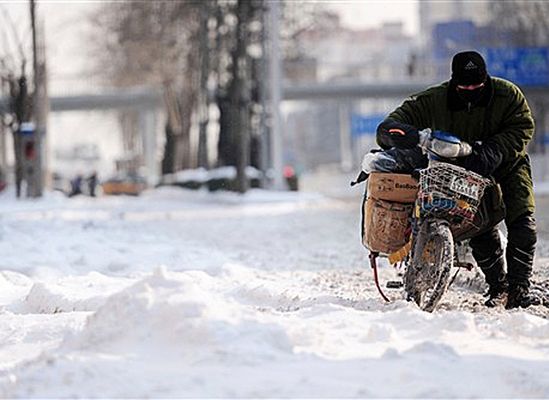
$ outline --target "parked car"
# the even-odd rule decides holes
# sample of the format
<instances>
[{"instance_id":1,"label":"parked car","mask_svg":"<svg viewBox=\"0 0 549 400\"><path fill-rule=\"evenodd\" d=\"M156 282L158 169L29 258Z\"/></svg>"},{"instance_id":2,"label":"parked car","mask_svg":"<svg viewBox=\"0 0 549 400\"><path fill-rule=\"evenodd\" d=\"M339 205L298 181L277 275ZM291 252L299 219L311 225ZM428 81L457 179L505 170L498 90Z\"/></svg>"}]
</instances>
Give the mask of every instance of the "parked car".
<instances>
[{"instance_id":1,"label":"parked car","mask_svg":"<svg viewBox=\"0 0 549 400\"><path fill-rule=\"evenodd\" d=\"M135 175L120 175L111 178L103 182L102 185L103 194L108 195L139 195L147 186L146 181L143 177Z\"/></svg>"}]
</instances>

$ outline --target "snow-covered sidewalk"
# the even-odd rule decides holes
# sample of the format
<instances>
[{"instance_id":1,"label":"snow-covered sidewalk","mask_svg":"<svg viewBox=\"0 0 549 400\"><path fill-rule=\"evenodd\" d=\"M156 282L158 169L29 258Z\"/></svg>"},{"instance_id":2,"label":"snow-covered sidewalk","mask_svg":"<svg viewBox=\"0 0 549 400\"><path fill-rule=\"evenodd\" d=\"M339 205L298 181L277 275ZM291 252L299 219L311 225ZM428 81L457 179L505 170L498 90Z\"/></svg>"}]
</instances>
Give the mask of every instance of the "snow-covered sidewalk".
<instances>
[{"instance_id":1,"label":"snow-covered sidewalk","mask_svg":"<svg viewBox=\"0 0 549 400\"><path fill-rule=\"evenodd\" d=\"M510 311L480 307L480 288L465 277L451 290L437 314L427 314L401 299L400 292L390 293L395 302L384 305L374 288L366 256L359 239L359 199L337 200L314 194L252 192L245 196L162 188L137 197L67 199L53 194L42 200L16 202L6 195L0 196L0 368L0 396L4 398L115 397L473 397L549 397L549 320L543 308ZM383 280L395 275L395 271L383 267ZM539 258L538 267L545 270L548 262Z\"/></svg>"}]
</instances>

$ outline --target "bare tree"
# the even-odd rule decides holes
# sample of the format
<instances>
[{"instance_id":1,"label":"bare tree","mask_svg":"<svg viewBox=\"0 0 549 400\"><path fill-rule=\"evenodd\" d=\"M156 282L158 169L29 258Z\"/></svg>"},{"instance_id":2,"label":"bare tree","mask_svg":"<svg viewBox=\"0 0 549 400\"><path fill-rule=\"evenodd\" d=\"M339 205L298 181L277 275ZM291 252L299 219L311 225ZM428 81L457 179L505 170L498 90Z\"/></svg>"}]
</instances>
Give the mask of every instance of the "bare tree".
<instances>
[{"instance_id":1,"label":"bare tree","mask_svg":"<svg viewBox=\"0 0 549 400\"><path fill-rule=\"evenodd\" d=\"M492 12L491 25L508 44L518 46L546 46L549 38L549 2L537 0L526 1L520 0L507 0L503 1L495 1L490 3L491 11Z\"/></svg>"},{"instance_id":2,"label":"bare tree","mask_svg":"<svg viewBox=\"0 0 549 400\"><path fill-rule=\"evenodd\" d=\"M262 45L265 40L264 17L269 2L262 0L152 1L151 2L125 2L104 4L94 18L98 37L101 71L114 84L123 86L147 83L163 87L167 119L166 128L166 142L162 169L163 173L199 166L208 167L208 126L211 120L209 113L210 105L215 104L219 111L219 134L216 166L235 166L237 171L236 189L241 192L247 191L248 185L245 170L252 163L259 166L261 151L258 138L264 133L266 109L262 94L265 75L264 61L266 56ZM301 25L296 12L293 25L288 30L288 47L293 44L300 32L315 24L314 18ZM191 123L193 114L198 117L198 143L191 143Z\"/></svg>"},{"instance_id":3,"label":"bare tree","mask_svg":"<svg viewBox=\"0 0 549 400\"><path fill-rule=\"evenodd\" d=\"M190 168L196 166L196 156L192 149L190 135L191 117L196 105L199 86L198 77L198 53L197 38L200 25L200 2L192 1L152 1L148 2L115 2L102 5L92 19L96 26L96 41L99 45L95 52L99 55L100 73L113 84L120 86L142 85L147 84L163 87L167 120L165 125L166 141L165 152L162 166L163 174L186 168Z\"/></svg>"},{"instance_id":4,"label":"bare tree","mask_svg":"<svg viewBox=\"0 0 549 400\"><path fill-rule=\"evenodd\" d=\"M8 112L2 115L1 123L11 131L13 138L15 164L14 166L16 190L16 195L19 199L21 195L22 184L25 177L23 165L20 130L22 124L31 120L32 114L32 93L29 89L27 74L27 57L24 46L14 22L4 7L0 6L0 12L3 22L3 28L0 32L2 36L3 53L0 56L0 75L2 86L2 92L8 94L9 100L9 107Z\"/></svg>"},{"instance_id":5,"label":"bare tree","mask_svg":"<svg viewBox=\"0 0 549 400\"><path fill-rule=\"evenodd\" d=\"M218 165L232 165L237 167L237 190L245 191L248 183L245 177L244 167L251 164L257 167L265 166L267 160L261 160L267 153L260 146L266 142L260 140L269 128L265 100L267 73L265 62L268 55L265 51L264 43L267 39L265 25L269 1L255 0L242 0L224 1L218 0L216 4L216 49L215 54L217 69L216 73L217 81L216 102L220 112L220 135L218 145ZM285 61L291 60L298 62L307 54L300 41L302 34L321 26L327 26L333 22L333 14L327 12L321 4L316 2L306 2L284 1L282 11L281 37Z\"/></svg>"}]
</instances>

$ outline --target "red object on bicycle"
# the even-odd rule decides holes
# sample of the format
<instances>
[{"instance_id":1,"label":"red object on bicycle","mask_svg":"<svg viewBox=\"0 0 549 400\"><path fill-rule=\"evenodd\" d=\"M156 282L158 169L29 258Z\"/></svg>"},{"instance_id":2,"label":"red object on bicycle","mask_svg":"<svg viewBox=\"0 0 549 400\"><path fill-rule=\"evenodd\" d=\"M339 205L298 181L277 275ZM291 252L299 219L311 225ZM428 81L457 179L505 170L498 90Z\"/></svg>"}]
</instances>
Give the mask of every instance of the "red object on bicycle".
<instances>
[{"instance_id":1,"label":"red object on bicycle","mask_svg":"<svg viewBox=\"0 0 549 400\"><path fill-rule=\"evenodd\" d=\"M388 132L392 134L398 134L404 136L406 133L401 129L395 128L391 128L393 129L389 129Z\"/></svg>"}]
</instances>

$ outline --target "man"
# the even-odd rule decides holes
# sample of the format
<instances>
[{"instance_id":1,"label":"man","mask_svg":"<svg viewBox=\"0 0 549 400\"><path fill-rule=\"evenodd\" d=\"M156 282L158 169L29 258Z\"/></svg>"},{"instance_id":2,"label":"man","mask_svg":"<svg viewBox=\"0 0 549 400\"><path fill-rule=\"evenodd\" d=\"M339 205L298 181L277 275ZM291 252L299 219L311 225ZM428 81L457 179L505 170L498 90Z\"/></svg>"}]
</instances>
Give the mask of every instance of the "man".
<instances>
[{"instance_id":1,"label":"man","mask_svg":"<svg viewBox=\"0 0 549 400\"><path fill-rule=\"evenodd\" d=\"M473 153L463 160L463 166L485 176L493 176L501 187L506 208L505 221L508 233L508 241L505 253L507 275L504 269L504 255L497 227L472 239L470 243L474 258L484 274L489 287L487 306L492 307L503 302L507 293L506 309L529 306L541 300L529 292L537 235L534 214L535 207L530 162L525 150L534 133L534 122L528 105L520 89L511 82L488 75L483 57L475 51L457 53L452 59L452 75L450 80L412 96L386 118L377 128L377 142L383 148L397 147L408 148L418 144L418 130L426 128L451 132L473 146Z\"/></svg>"},{"instance_id":2,"label":"man","mask_svg":"<svg viewBox=\"0 0 549 400\"><path fill-rule=\"evenodd\" d=\"M95 193L98 181L97 176L97 172L93 171L87 179L88 189L89 194L91 197L95 197L96 195Z\"/></svg>"}]
</instances>

